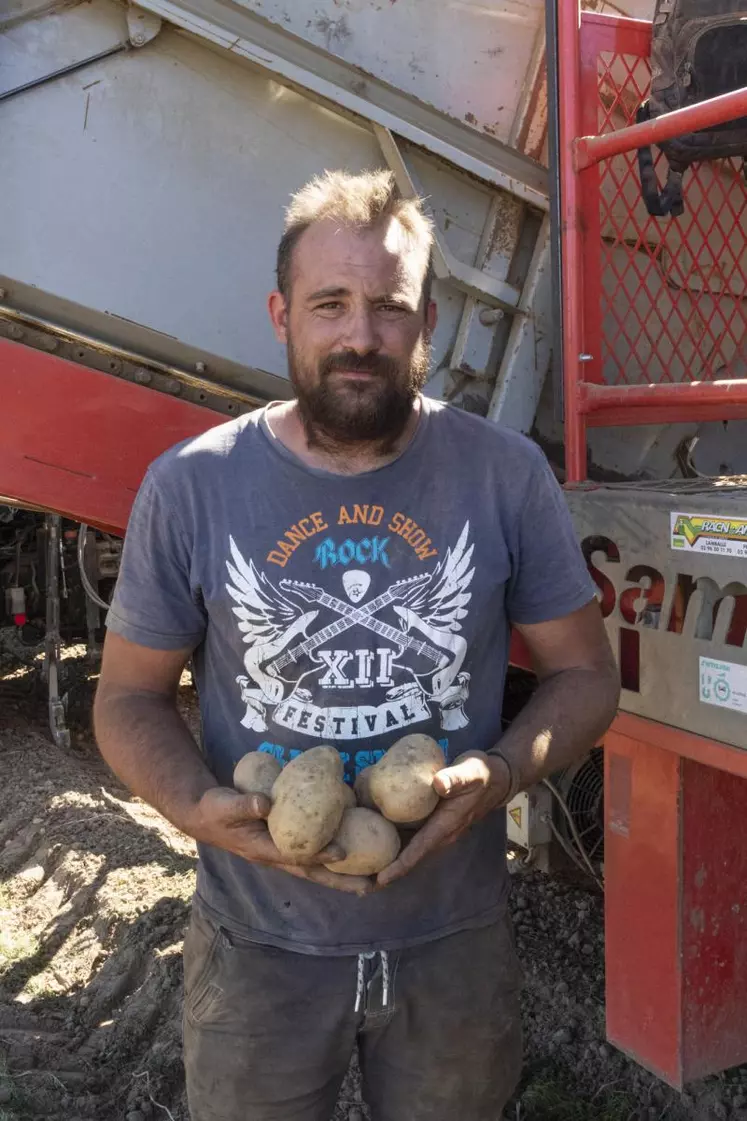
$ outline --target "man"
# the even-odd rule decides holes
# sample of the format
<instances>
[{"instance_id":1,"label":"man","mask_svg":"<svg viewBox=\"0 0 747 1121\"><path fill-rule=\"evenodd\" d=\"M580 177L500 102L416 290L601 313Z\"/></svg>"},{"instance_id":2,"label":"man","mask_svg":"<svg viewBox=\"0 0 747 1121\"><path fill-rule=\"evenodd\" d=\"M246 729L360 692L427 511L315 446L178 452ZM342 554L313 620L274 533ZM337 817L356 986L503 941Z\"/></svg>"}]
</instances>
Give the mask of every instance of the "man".
<instances>
[{"instance_id":1,"label":"man","mask_svg":"<svg viewBox=\"0 0 747 1121\"><path fill-rule=\"evenodd\" d=\"M430 299L432 230L417 201L399 199L390 174L327 174L298 192L289 208L269 310L276 337L286 345L295 401L270 405L169 451L151 466L134 505L108 630L94 719L101 752L125 784L198 842L200 857L193 920L186 940L184 1039L188 1094L193 1121L329 1121L356 1040L373 1121L495 1121L515 1086L520 1069L519 976L507 914L504 806L512 795L592 748L612 720L618 696L617 677L599 612L559 489L540 450L517 434L422 397L437 309ZM321 742L340 749L348 782L408 731L430 733L444 750L444 767L433 783L443 801L377 881L336 874L323 867L341 853L334 843L310 862L285 864L266 831L267 799L231 790L233 766L249 750L269 751L282 762ZM510 624L523 636L541 682L531 702L501 739L501 710ZM175 695L182 668L193 655L203 723L202 754L176 711Z\"/></svg>"}]
</instances>

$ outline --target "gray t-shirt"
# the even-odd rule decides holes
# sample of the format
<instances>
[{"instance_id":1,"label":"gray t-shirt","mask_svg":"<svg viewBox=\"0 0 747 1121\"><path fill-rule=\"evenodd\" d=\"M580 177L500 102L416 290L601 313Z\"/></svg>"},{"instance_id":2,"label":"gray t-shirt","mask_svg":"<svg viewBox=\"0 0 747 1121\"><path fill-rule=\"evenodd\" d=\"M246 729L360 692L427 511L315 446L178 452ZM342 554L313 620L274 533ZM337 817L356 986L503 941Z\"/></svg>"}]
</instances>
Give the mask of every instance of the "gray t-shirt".
<instances>
[{"instance_id":1,"label":"gray t-shirt","mask_svg":"<svg viewBox=\"0 0 747 1121\"><path fill-rule=\"evenodd\" d=\"M133 507L108 627L131 641L155 649L193 648L206 760L219 782L230 786L235 763L249 750L267 751L285 763L302 750L327 742L340 749L348 782L408 731L427 733L439 741L448 762L469 748L490 749L499 740L510 625L558 619L588 603L595 595L560 490L541 451L526 438L462 411L426 400L415 437L397 460L376 470L349 477L307 467L274 438L261 409L169 450L151 465ZM197 892L212 916L226 928L259 942L313 954L344 954L416 944L496 920L506 900L505 810L478 823L460 840L384 890L358 899L201 844Z\"/></svg>"}]
</instances>

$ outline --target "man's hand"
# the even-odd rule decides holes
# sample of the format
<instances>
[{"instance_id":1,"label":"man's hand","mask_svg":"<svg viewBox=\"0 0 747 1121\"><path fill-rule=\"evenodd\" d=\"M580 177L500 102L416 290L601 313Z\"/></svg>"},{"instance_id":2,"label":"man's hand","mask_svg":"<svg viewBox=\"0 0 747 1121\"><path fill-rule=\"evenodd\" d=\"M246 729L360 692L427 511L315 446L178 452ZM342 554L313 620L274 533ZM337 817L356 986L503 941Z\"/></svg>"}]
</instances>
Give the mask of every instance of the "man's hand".
<instances>
[{"instance_id":1,"label":"man's hand","mask_svg":"<svg viewBox=\"0 0 747 1121\"><path fill-rule=\"evenodd\" d=\"M185 831L197 840L228 851L250 862L275 867L297 877L350 893L362 895L372 890L374 882L368 877L337 874L325 868L324 864L344 859L345 853L339 844L333 842L314 856L289 864L276 847L265 822L270 810L270 799L258 794L241 794L226 787L215 786L209 789L203 794L185 825Z\"/></svg>"},{"instance_id":2,"label":"man's hand","mask_svg":"<svg viewBox=\"0 0 747 1121\"><path fill-rule=\"evenodd\" d=\"M97 739L102 755L129 789L155 807L180 830L199 841L228 851L250 862L279 868L293 875L332 888L361 895L373 890L373 879L330 872L324 865L342 859L346 854L334 843L306 863L287 864L272 841L265 821L270 811L270 801L262 796L241 794L227 787L219 787L176 707L177 685L193 648L162 651L141 647L110 631L107 635L94 712Z\"/></svg>"},{"instance_id":3,"label":"man's hand","mask_svg":"<svg viewBox=\"0 0 747 1121\"><path fill-rule=\"evenodd\" d=\"M500 758L475 751L461 756L450 766L438 772L434 778L433 787L442 800L431 815L395 860L377 876L377 886L384 887L412 870L425 856L454 842L473 824L504 803L510 788L511 778L507 765Z\"/></svg>"}]
</instances>

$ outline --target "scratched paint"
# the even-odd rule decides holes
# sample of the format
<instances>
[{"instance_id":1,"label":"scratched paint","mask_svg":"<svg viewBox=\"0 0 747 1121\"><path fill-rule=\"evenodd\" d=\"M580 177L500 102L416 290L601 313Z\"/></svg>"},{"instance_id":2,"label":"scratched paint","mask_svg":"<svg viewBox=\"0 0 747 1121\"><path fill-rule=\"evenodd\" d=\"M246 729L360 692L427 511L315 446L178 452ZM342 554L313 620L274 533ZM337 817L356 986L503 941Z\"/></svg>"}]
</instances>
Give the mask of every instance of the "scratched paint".
<instances>
[{"instance_id":1,"label":"scratched paint","mask_svg":"<svg viewBox=\"0 0 747 1121\"><path fill-rule=\"evenodd\" d=\"M747 890L747 780L683 759L682 782L682 862L683 908L687 918L682 930L683 978L683 1060L686 1077L695 1078L747 1060L747 1022L743 1013L747 999L747 927L743 913Z\"/></svg>"},{"instance_id":2,"label":"scratched paint","mask_svg":"<svg viewBox=\"0 0 747 1121\"><path fill-rule=\"evenodd\" d=\"M695 907L690 911L690 925L699 935L704 933L706 925L705 914L702 908Z\"/></svg>"},{"instance_id":3,"label":"scratched paint","mask_svg":"<svg viewBox=\"0 0 747 1121\"><path fill-rule=\"evenodd\" d=\"M544 0L450 0L444 4L426 0L298 0L262 0L261 15L461 121L504 142L508 139L536 38L544 22Z\"/></svg>"},{"instance_id":4,"label":"scratched paint","mask_svg":"<svg viewBox=\"0 0 747 1121\"><path fill-rule=\"evenodd\" d=\"M337 19L331 19L326 16L319 17L314 23L315 30L323 36L327 50L336 53L344 53L344 45L352 36L345 14Z\"/></svg>"},{"instance_id":5,"label":"scratched paint","mask_svg":"<svg viewBox=\"0 0 747 1121\"><path fill-rule=\"evenodd\" d=\"M509 143L524 96L527 76L537 43L544 31L544 0L313 0L252 0L250 6L272 21L335 54L489 136ZM545 156L545 127L538 92L537 121L523 139L524 149L536 159ZM615 9L642 18L650 18L651 0L616 0ZM345 18L344 32L329 30L337 25L342 14ZM599 3L594 5L609 11L612 5Z\"/></svg>"}]
</instances>

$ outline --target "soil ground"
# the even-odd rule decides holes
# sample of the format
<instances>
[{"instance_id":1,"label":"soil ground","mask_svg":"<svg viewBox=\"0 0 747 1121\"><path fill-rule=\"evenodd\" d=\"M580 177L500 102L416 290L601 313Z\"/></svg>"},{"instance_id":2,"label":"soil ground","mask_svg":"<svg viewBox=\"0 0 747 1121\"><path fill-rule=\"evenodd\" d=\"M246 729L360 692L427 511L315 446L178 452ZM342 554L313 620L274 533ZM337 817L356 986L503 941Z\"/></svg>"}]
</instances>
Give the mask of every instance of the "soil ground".
<instances>
[{"instance_id":1,"label":"soil ground","mask_svg":"<svg viewBox=\"0 0 747 1121\"><path fill-rule=\"evenodd\" d=\"M13 632L0 632L0 1121L158 1121L187 1121L180 1047L181 949L194 881L195 855L193 844L120 786L97 755L88 728L94 673L81 647L67 647L64 665L74 743L66 752L53 746L46 728L46 701L39 675L39 651L19 645ZM525 975L526 1066L519 1091L506 1113L506 1121L711 1121L729 1118L747 1121L747 1066L675 1093L604 1042L602 895L575 880L519 871L513 877L512 908ZM333 1121L363 1121L366 1115L354 1066L344 1087ZM195 718L194 694L185 678L181 699L188 717Z\"/></svg>"}]
</instances>

